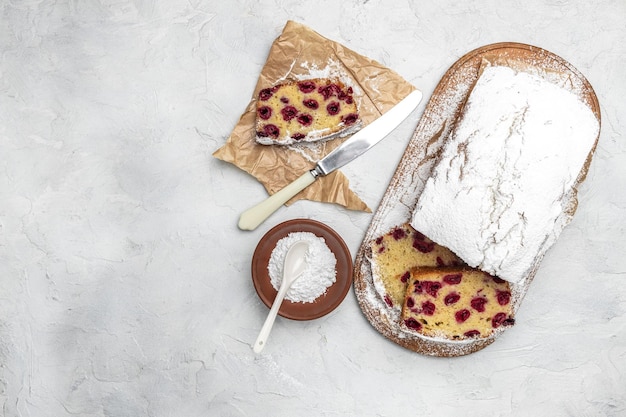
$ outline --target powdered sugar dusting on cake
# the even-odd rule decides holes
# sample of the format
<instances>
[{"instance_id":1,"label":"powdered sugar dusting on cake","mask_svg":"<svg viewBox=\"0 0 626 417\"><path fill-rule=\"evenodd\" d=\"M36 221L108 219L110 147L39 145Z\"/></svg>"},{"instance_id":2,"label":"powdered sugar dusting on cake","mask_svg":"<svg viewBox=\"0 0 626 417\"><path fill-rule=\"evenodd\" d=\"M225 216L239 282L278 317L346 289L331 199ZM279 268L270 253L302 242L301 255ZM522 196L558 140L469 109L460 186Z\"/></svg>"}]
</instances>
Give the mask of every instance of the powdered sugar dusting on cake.
<instances>
[{"instance_id":1,"label":"powdered sugar dusting on cake","mask_svg":"<svg viewBox=\"0 0 626 417\"><path fill-rule=\"evenodd\" d=\"M570 92L534 75L499 66L486 68L469 97L463 116L446 146L441 160L428 180L414 212L412 225L432 239L454 251L468 264L512 282L521 282L538 260L554 242L570 219L565 207L571 199L572 188L597 137L598 123L591 110Z\"/></svg>"}]
</instances>

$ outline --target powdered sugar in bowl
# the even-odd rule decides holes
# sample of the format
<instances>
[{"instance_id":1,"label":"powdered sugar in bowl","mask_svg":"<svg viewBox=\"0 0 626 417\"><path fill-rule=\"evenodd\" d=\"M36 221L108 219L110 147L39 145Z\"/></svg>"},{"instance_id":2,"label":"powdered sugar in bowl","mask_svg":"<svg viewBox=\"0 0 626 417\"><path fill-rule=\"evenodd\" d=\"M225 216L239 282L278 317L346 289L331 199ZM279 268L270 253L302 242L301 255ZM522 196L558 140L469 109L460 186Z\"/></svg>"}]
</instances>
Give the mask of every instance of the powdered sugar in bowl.
<instances>
[{"instance_id":1,"label":"powdered sugar in bowl","mask_svg":"<svg viewBox=\"0 0 626 417\"><path fill-rule=\"evenodd\" d=\"M297 281L299 285L285 298L278 313L283 317L296 320L309 320L321 317L329 313L341 304L352 284L353 263L350 252L342 238L333 229L322 223L307 219L295 219L277 225L264 235L255 249L252 261L252 276L255 289L263 302L269 309L277 293L285 248L297 240L306 240L310 245L311 268Z\"/></svg>"}]
</instances>

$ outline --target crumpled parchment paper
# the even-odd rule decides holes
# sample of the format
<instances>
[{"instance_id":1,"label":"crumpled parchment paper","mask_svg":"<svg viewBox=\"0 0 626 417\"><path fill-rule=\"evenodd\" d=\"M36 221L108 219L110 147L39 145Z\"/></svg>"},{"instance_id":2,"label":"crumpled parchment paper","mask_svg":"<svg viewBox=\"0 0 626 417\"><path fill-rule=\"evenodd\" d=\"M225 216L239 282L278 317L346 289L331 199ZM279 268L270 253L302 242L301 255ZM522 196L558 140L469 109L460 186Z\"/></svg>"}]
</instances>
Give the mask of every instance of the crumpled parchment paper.
<instances>
[{"instance_id":1,"label":"crumpled parchment paper","mask_svg":"<svg viewBox=\"0 0 626 417\"><path fill-rule=\"evenodd\" d=\"M349 137L337 138L319 143L298 144L286 146L256 144L255 136L256 101L260 90L287 80L298 80L312 78L336 78L353 87L364 127L370 123L416 89L396 73L373 60L358 54L338 43L324 37L307 27L293 21L288 21L281 34L272 45L266 62L262 70L250 102L224 145L213 153L214 157L233 164L252 175L264 185L269 194L273 194L315 166L316 162L345 141ZM326 176L320 178L289 201L287 205L301 199L339 204L349 209L371 212L370 208L350 189L348 179L338 170Z\"/></svg>"}]
</instances>

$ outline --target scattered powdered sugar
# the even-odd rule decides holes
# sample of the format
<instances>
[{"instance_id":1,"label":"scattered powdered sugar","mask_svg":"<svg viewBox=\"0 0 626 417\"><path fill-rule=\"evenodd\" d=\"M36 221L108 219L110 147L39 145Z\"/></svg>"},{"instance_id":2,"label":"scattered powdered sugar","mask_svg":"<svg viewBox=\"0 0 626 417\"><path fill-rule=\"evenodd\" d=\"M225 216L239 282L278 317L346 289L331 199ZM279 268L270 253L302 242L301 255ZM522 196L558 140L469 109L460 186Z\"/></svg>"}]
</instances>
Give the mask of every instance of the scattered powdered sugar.
<instances>
[{"instance_id":1,"label":"scattered powdered sugar","mask_svg":"<svg viewBox=\"0 0 626 417\"><path fill-rule=\"evenodd\" d=\"M336 79L341 81L345 85L352 88L355 94L355 98L361 97L361 90L359 86L349 74L342 63L330 59L327 63L325 67L321 68L315 63L303 62L300 66L308 71L306 74L296 76L296 79L301 80L320 78Z\"/></svg>"},{"instance_id":2,"label":"scattered powdered sugar","mask_svg":"<svg viewBox=\"0 0 626 417\"><path fill-rule=\"evenodd\" d=\"M574 192L573 188L597 136L599 124L592 111L575 94L540 77L501 66L486 68L469 96L463 115L446 145L441 158L427 182L413 213L412 226L440 244L449 248L470 265L512 282L521 282L556 239L570 219L568 208Z\"/></svg>"},{"instance_id":3,"label":"scattered powdered sugar","mask_svg":"<svg viewBox=\"0 0 626 417\"><path fill-rule=\"evenodd\" d=\"M299 154L307 160L312 163L316 163L324 156L325 146L325 142L318 141L316 142L299 143L292 145L286 145L290 150Z\"/></svg>"},{"instance_id":4,"label":"scattered powdered sugar","mask_svg":"<svg viewBox=\"0 0 626 417\"><path fill-rule=\"evenodd\" d=\"M418 197L421 193L427 180L431 175L432 170L438 159L442 146L449 136L453 128L456 117L461 108L474 81L473 75L475 71L471 67L460 69L452 74L445 89L432 97L421 118L418 126L411 140L408 145L402 160L377 211L372 228L368 230L368 238L373 239L398 226L409 221Z\"/></svg>"},{"instance_id":5,"label":"scattered powdered sugar","mask_svg":"<svg viewBox=\"0 0 626 417\"><path fill-rule=\"evenodd\" d=\"M309 243L309 247L305 257L307 265L301 276L292 284L285 297L288 301L297 302L312 302L324 294L327 290L336 280L336 257L326 244L325 239L310 232L293 232L278 241L271 254L268 266L268 270L272 286L278 291L282 282L285 257L290 247L297 242L302 241Z\"/></svg>"}]
</instances>

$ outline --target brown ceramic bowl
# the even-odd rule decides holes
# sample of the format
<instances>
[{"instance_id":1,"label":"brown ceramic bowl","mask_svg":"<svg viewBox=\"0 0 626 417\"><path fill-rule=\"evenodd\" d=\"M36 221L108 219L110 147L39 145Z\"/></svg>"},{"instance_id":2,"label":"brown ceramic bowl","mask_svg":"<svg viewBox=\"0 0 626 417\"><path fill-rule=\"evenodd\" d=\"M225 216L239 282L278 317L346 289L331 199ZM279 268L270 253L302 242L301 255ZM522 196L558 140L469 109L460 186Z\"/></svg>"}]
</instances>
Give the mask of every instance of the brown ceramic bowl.
<instances>
[{"instance_id":1,"label":"brown ceramic bowl","mask_svg":"<svg viewBox=\"0 0 626 417\"><path fill-rule=\"evenodd\" d=\"M326 244L336 257L336 281L325 293L312 302L292 302L285 299L277 313L283 317L295 320L312 320L323 316L329 313L339 306L347 294L352 284L352 278L353 266L351 254L343 239L332 229L323 223L307 219L294 219L282 223L269 230L262 238L254 251L251 270L254 286L259 296L265 305L270 309L277 293L271 283L268 268L269 261L273 250L279 240L294 232L310 232L325 239Z\"/></svg>"}]
</instances>

